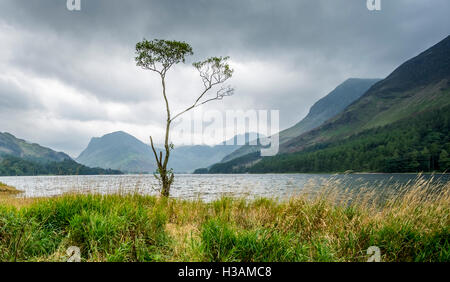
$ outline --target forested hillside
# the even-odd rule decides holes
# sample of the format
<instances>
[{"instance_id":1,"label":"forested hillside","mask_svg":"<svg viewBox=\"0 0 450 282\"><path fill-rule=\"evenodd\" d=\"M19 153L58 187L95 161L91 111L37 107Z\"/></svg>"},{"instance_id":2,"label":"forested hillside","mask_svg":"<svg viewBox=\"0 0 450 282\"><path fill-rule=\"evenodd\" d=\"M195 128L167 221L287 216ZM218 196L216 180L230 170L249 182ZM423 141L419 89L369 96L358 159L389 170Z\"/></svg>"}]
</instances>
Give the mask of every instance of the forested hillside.
<instances>
[{"instance_id":1,"label":"forested hillside","mask_svg":"<svg viewBox=\"0 0 450 282\"><path fill-rule=\"evenodd\" d=\"M378 172L418 172L445 171L450 168L450 141L449 137L450 119L450 106L439 110L418 115L412 119L406 119L384 127L367 130L348 139L332 143L318 145L306 151L292 154L280 155L270 159L262 160L249 169L250 172L321 172L325 171L332 172L343 172L348 170Z\"/></svg>"},{"instance_id":2,"label":"forested hillside","mask_svg":"<svg viewBox=\"0 0 450 282\"><path fill-rule=\"evenodd\" d=\"M43 163L35 162L11 156L4 156L0 161L0 176L23 176L46 175L92 175L115 174L123 174L117 170L107 170L99 168L90 168L77 163L73 160L67 159L61 162L53 162Z\"/></svg>"},{"instance_id":3,"label":"forested hillside","mask_svg":"<svg viewBox=\"0 0 450 282\"><path fill-rule=\"evenodd\" d=\"M273 157L263 158L260 162L258 152L230 162L215 165L210 169L209 173L240 173L249 172L254 173L281 172L343 172L351 170L357 172L417 172L446 171L450 170L450 106L435 111L422 113L410 119L405 119L390 125L364 131L347 139L328 143L319 144L297 153L280 155ZM240 164L255 162L253 166Z\"/></svg>"},{"instance_id":4,"label":"forested hillside","mask_svg":"<svg viewBox=\"0 0 450 282\"><path fill-rule=\"evenodd\" d=\"M8 155L17 157L38 162L58 162L72 159L66 154L61 152L57 152L49 148L47 148L35 143L31 143L21 139L17 138L9 133L0 133L0 160L3 155Z\"/></svg>"}]
</instances>

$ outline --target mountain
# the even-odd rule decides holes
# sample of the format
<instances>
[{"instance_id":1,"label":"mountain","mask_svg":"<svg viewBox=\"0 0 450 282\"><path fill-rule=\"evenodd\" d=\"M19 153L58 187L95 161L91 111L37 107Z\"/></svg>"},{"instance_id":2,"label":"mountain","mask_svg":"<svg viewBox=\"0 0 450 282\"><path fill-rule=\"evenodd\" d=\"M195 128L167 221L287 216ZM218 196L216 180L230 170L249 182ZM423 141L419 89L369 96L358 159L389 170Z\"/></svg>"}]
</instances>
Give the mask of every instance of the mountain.
<instances>
[{"instance_id":1,"label":"mountain","mask_svg":"<svg viewBox=\"0 0 450 282\"><path fill-rule=\"evenodd\" d=\"M377 172L394 173L446 171L450 171L450 104L445 107L420 113L410 118L404 119L385 126L366 130L341 140L318 143L299 152L283 154L268 158L261 159L258 153L249 154L226 163L216 164L209 169L207 173L288 173L353 172Z\"/></svg>"},{"instance_id":2,"label":"mountain","mask_svg":"<svg viewBox=\"0 0 450 282\"><path fill-rule=\"evenodd\" d=\"M151 147L125 132L120 131L104 135L105 136L98 138L92 138L86 149L82 152L76 160L85 165L97 167L117 169L132 173L153 173L156 169L156 165ZM221 145L212 146L203 145L185 146L178 146L172 151L168 165L176 172L181 173L189 173L200 167L207 167L219 161L240 146L234 145ZM246 136L247 140L255 135Z\"/></svg>"},{"instance_id":3,"label":"mountain","mask_svg":"<svg viewBox=\"0 0 450 282\"><path fill-rule=\"evenodd\" d=\"M450 103L450 36L439 43L398 67L395 71L385 79L375 84L360 98L338 115L329 120L321 126L289 141L281 146L281 152L292 152L299 151L310 145L320 142L344 138L368 129L387 125L405 118L412 117L419 113L444 107Z\"/></svg>"},{"instance_id":4,"label":"mountain","mask_svg":"<svg viewBox=\"0 0 450 282\"><path fill-rule=\"evenodd\" d=\"M48 148L39 145L34 143L30 143L24 140L17 138L11 134L7 133L0 133L0 157L7 155L32 161L45 162L60 162L66 160L72 160L67 154L60 152L56 152Z\"/></svg>"},{"instance_id":5,"label":"mountain","mask_svg":"<svg viewBox=\"0 0 450 282\"><path fill-rule=\"evenodd\" d=\"M372 79L350 78L345 81L324 97L315 103L310 109L308 115L294 126L280 132L279 136L280 140L280 145L306 132L323 124L325 121L339 113L352 103L362 96L370 87L381 79ZM260 150L260 146L255 146L245 145L233 152L222 160L223 163L231 160Z\"/></svg>"},{"instance_id":6,"label":"mountain","mask_svg":"<svg viewBox=\"0 0 450 282\"><path fill-rule=\"evenodd\" d=\"M50 149L18 138L8 133L0 133L0 176L53 175L82 175L105 174L120 174L120 171L110 170L106 170L98 168L91 168L77 163L66 154L61 152L56 152Z\"/></svg>"},{"instance_id":7,"label":"mountain","mask_svg":"<svg viewBox=\"0 0 450 282\"><path fill-rule=\"evenodd\" d=\"M450 147L449 127L450 113L450 36L401 65L385 79L376 83L362 96L339 113L320 126L291 139L280 146L280 154L274 157L261 158L255 153L246 155L225 164L217 164L210 168L210 172L325 172L350 170L359 171L402 172L444 170L448 168Z\"/></svg>"},{"instance_id":8,"label":"mountain","mask_svg":"<svg viewBox=\"0 0 450 282\"><path fill-rule=\"evenodd\" d=\"M358 99L374 84L382 79L368 79L350 78L345 81L334 89L334 90L314 104L305 118L291 128L285 130L280 133L280 144L281 144L306 132L319 126L329 119L340 113L343 110L349 105Z\"/></svg>"},{"instance_id":9,"label":"mountain","mask_svg":"<svg viewBox=\"0 0 450 282\"><path fill-rule=\"evenodd\" d=\"M76 159L77 162L89 166L116 169L128 172L153 172L156 170L156 166L151 148L136 138L124 132L120 131L104 135L105 136L98 138L92 138L87 147Z\"/></svg>"}]
</instances>

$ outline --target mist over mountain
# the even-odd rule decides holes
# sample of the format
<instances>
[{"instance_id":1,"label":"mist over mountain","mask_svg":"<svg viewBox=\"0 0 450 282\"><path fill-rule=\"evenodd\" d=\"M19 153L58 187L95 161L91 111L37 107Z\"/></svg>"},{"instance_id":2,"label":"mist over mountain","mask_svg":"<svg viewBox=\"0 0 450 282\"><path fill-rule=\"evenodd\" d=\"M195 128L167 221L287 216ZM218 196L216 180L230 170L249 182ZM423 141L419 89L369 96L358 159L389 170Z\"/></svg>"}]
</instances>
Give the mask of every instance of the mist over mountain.
<instances>
[{"instance_id":1,"label":"mist over mountain","mask_svg":"<svg viewBox=\"0 0 450 282\"><path fill-rule=\"evenodd\" d=\"M82 152L76 160L81 163L88 166L117 169L131 173L152 173L156 171L156 166L153 153L150 146L146 144L129 134L122 131L107 134L99 138L92 138L86 149ZM176 173L189 173L200 167L207 167L221 160L233 151L240 147L240 145L225 145L227 141L214 146L201 145L183 146L176 146L171 153L169 163L169 167L173 168ZM231 143L236 144L238 140L242 138L248 141L256 138L256 133L248 133L241 136L236 136L231 139Z\"/></svg>"},{"instance_id":2,"label":"mist over mountain","mask_svg":"<svg viewBox=\"0 0 450 282\"><path fill-rule=\"evenodd\" d=\"M287 129L280 132L279 136L280 140L280 145L324 123L325 121L341 112L345 108L360 97L374 84L381 80L379 79L349 78L324 97L315 103L311 108L307 116L295 125ZM241 156L251 153L256 152L260 150L260 146L255 146L245 145L224 158L221 162L226 162Z\"/></svg>"}]
</instances>

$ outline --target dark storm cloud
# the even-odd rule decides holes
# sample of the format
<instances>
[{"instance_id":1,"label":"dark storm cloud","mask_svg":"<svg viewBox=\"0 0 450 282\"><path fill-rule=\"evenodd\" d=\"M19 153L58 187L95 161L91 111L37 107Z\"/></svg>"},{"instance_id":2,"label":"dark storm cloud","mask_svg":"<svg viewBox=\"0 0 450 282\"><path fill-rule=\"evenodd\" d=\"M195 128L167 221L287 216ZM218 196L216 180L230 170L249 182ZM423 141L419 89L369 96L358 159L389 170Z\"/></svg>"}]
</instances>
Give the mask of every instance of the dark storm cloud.
<instances>
[{"instance_id":1,"label":"dark storm cloud","mask_svg":"<svg viewBox=\"0 0 450 282\"><path fill-rule=\"evenodd\" d=\"M134 66L134 44L144 37L183 40L191 43L196 54L190 61L214 55L230 55L237 65L234 81L237 95L214 107L221 109L241 107L261 109L280 109L282 128L292 125L305 115L312 104L348 77L384 77L401 63L448 36L450 2L446 0L398 0L394 1L382 0L382 11L368 12L365 0L200 0L161 0L157 1L139 0L82 0L82 9L79 13L66 10L66 0L1 0L0 8L0 38L10 38L8 51L0 45L0 51L8 54L1 58L2 73L8 73L14 69L32 77L56 80L85 98L67 98L64 103L75 105L64 111L57 111L58 107L50 107L57 117L76 121L99 120L137 124L144 123L146 118L144 105L127 117L123 104L136 110L138 104L148 103L152 117L149 123L157 122L159 104L158 81ZM91 103L91 107L79 108L88 101L110 102L110 109L100 109L100 104ZM188 76L175 81L175 89L181 89L192 80ZM18 105L28 96L18 95L7 103ZM95 134L95 125L89 133Z\"/></svg>"},{"instance_id":2,"label":"dark storm cloud","mask_svg":"<svg viewBox=\"0 0 450 282\"><path fill-rule=\"evenodd\" d=\"M82 12L72 12L65 10L66 1L44 0L37 1L19 0L3 0L1 14L6 21L39 32L46 30L57 33L61 36L73 37L75 41L87 40L88 44L93 42L98 43L115 41L122 45L132 44L143 37L157 37L174 38L189 41L199 50L212 53L223 50L232 52L238 47L237 53L250 54L279 54L283 50L315 49L318 53L324 51L328 56L359 49L361 53L367 54L364 47L375 47L370 51L375 52L386 48L375 48L387 44L394 50L398 43L413 51L419 43L424 48L449 32L447 15L450 5L447 0L425 1L398 0L394 1L383 1L383 10L379 12L371 12L366 9L365 0L305 0L301 1L295 0L170 0L163 1L133 0L129 1L113 0L82 0Z\"/></svg>"}]
</instances>

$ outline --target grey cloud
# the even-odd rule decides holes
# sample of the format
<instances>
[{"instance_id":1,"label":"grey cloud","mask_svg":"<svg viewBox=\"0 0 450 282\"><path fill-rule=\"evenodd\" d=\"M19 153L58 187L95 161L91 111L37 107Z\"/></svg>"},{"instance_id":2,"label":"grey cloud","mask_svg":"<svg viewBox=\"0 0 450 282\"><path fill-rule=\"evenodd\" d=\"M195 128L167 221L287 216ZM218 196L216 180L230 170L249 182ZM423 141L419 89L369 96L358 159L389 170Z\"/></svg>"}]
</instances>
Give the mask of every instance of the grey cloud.
<instances>
[{"instance_id":1,"label":"grey cloud","mask_svg":"<svg viewBox=\"0 0 450 282\"><path fill-rule=\"evenodd\" d=\"M86 97L93 97L103 102L121 103L131 109L137 109L134 116L120 117L109 116L105 108L94 112L88 107L79 110L75 106L62 113L56 113L59 117L81 121L102 120L127 122L135 124L154 124L161 120L160 101L157 79L135 67L133 59L134 44L143 38L163 38L183 40L192 44L196 55L189 61L213 55L229 55L238 63L246 65L257 62L269 70L253 69L254 75L236 72L234 82L237 95L211 107L219 109L242 107L281 109L281 128L292 125L304 116L313 103L349 77L384 77L401 63L448 36L450 2L446 0L398 0L394 1L382 0L382 12L371 12L366 9L365 0L226 0L129 0L82 0L82 12L72 12L65 10L66 0L2 0L0 4L0 23L14 27L19 37L11 56L5 64L40 77L56 79L73 88ZM19 106L28 96L19 95L7 102ZM279 76L280 83L258 87L265 80ZM183 84L189 82L181 79L173 83ZM145 104L151 105L148 114L144 108Z\"/></svg>"},{"instance_id":2,"label":"grey cloud","mask_svg":"<svg viewBox=\"0 0 450 282\"><path fill-rule=\"evenodd\" d=\"M38 110L43 108L40 102L35 99L32 94L31 94L24 89L22 89L15 83L9 79L0 77L0 118L12 121L7 116L12 112L22 112L30 110Z\"/></svg>"}]
</instances>

